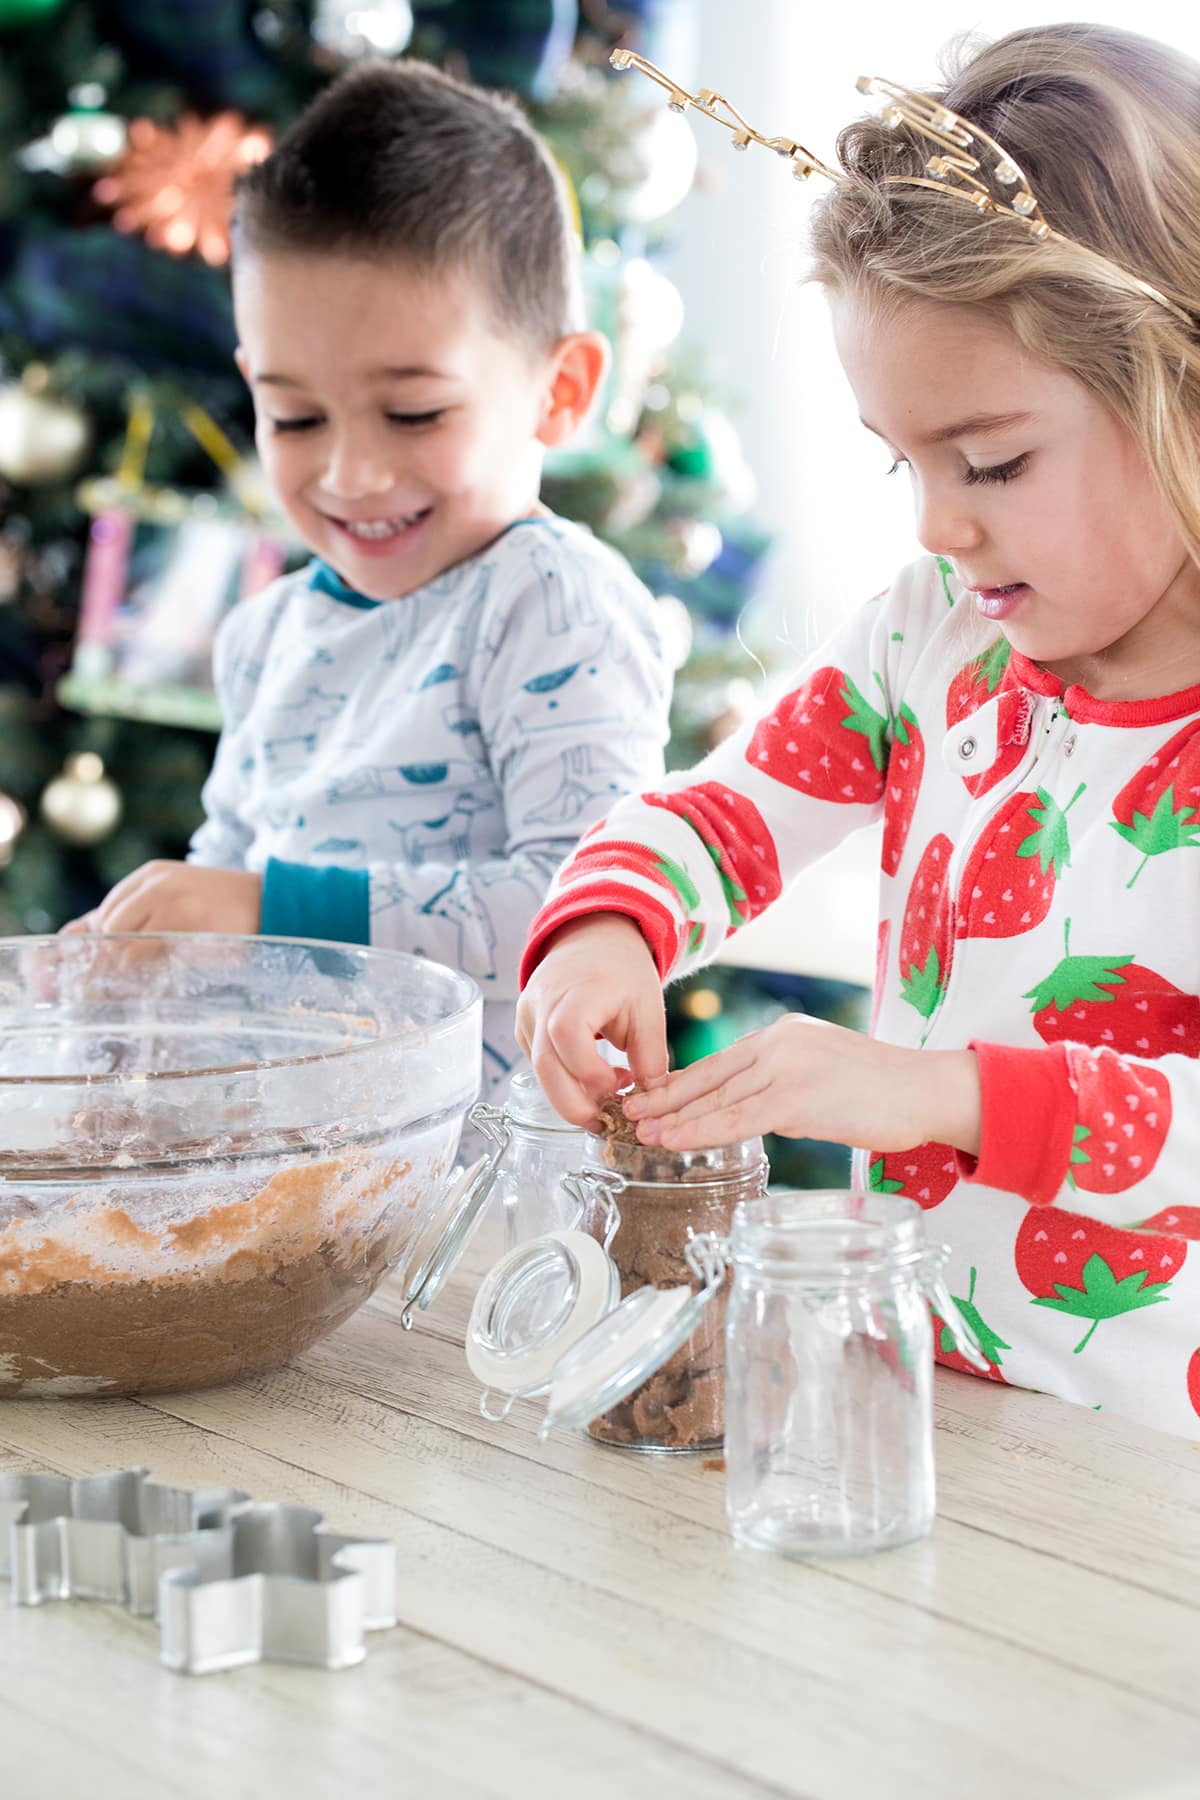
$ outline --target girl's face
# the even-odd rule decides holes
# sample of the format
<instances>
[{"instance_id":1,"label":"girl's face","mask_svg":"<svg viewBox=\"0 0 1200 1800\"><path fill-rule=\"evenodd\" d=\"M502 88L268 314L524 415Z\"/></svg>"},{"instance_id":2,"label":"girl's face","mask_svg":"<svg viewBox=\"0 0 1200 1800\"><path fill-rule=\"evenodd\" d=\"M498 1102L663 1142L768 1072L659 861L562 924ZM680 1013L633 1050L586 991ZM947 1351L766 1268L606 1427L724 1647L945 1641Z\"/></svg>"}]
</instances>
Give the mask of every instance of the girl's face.
<instances>
[{"instance_id":1,"label":"girl's face","mask_svg":"<svg viewBox=\"0 0 1200 1800\"><path fill-rule=\"evenodd\" d=\"M923 547L950 560L981 614L996 623L1017 650L1100 699L1145 697L1200 680L1200 578L1137 441L1096 396L1063 369L1033 359L1006 328L980 317L972 307L912 301L886 316L847 293L833 299L837 348L865 424L883 440L895 463L908 465Z\"/></svg>"}]
</instances>

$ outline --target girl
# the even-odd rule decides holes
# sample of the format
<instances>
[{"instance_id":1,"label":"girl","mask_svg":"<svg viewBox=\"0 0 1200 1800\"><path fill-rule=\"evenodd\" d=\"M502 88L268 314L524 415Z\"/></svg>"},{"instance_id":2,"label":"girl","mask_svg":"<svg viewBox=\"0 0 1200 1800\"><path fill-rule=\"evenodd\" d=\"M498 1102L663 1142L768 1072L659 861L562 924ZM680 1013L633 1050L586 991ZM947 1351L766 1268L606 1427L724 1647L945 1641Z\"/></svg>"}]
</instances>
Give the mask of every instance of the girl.
<instances>
[{"instance_id":1,"label":"girl","mask_svg":"<svg viewBox=\"0 0 1200 1800\"><path fill-rule=\"evenodd\" d=\"M839 353L866 425L910 476L923 557L802 668L794 692L690 771L618 806L561 870L527 948L517 1032L553 1105L582 1124L616 1081L594 1039L622 1047L646 1092L628 1104L642 1140L684 1150L769 1131L855 1145L855 1183L913 1197L951 1248L950 1288L979 1330L994 1376L1200 1437L1200 933L1200 614L1200 67L1170 49L1125 32L1078 24L1020 31L975 54L937 97L888 90L899 103L843 132L838 175L815 215L816 273L832 303ZM660 983L693 970L844 834L883 817L875 1020L871 1037L790 1015L718 1055L669 1076ZM961 1366L951 1333L940 1331L940 1359Z\"/></svg>"}]
</instances>

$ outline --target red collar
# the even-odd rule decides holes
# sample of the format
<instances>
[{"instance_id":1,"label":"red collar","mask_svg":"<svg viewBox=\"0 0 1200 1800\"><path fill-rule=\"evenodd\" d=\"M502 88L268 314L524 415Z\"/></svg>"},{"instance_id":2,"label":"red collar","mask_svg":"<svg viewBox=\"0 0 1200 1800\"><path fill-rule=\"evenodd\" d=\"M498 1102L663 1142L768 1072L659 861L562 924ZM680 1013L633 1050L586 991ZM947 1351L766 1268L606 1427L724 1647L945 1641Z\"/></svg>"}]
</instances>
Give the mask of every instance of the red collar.
<instances>
[{"instance_id":1,"label":"red collar","mask_svg":"<svg viewBox=\"0 0 1200 1800\"><path fill-rule=\"evenodd\" d=\"M1014 649L1010 661L1011 676L1022 686L1041 695L1062 700L1067 713L1073 721L1133 728L1170 722L1200 710L1200 683L1164 696L1130 701L1102 701L1094 699L1079 684L1064 688L1061 680Z\"/></svg>"}]
</instances>

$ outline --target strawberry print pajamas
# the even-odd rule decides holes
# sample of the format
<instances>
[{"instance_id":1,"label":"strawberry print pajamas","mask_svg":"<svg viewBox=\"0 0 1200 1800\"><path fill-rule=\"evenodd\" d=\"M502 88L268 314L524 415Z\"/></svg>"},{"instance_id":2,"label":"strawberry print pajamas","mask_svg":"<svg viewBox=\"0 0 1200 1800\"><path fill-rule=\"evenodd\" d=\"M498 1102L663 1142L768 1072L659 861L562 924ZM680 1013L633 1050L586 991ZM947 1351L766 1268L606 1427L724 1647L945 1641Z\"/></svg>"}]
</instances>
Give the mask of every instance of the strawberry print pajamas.
<instances>
[{"instance_id":1,"label":"strawberry print pajamas","mask_svg":"<svg viewBox=\"0 0 1200 1800\"><path fill-rule=\"evenodd\" d=\"M929 1235L950 1245L949 1288L979 1333L993 1377L1200 1438L1200 929L1200 737L1200 686L1152 700L1101 703L1023 658L976 611L941 558L911 564L887 592L860 610L803 670L790 693L690 771L617 805L560 870L525 951L526 975L551 932L570 919L607 908L637 920L667 981L710 961L728 933L762 912L796 873L864 824L883 819L874 1034L900 1046L977 1051L984 1102L978 1160L936 1143L885 1154L855 1151L853 1177L862 1186L908 1195L930 1213ZM935 1320L938 1359L965 1368L950 1330Z\"/></svg>"}]
</instances>

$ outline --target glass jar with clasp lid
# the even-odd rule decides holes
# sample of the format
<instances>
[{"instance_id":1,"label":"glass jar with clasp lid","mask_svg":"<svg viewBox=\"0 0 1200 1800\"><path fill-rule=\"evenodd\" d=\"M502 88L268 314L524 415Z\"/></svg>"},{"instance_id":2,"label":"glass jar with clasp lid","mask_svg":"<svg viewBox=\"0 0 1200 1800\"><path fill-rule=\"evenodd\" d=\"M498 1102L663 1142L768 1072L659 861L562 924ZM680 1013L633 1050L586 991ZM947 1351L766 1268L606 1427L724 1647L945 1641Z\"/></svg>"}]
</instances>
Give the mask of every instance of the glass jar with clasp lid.
<instances>
[{"instance_id":1,"label":"glass jar with clasp lid","mask_svg":"<svg viewBox=\"0 0 1200 1800\"><path fill-rule=\"evenodd\" d=\"M598 1402L580 1423L605 1442L640 1451L711 1451L720 1448L723 1430L724 1292L714 1299L686 1252L695 1239L728 1232L737 1205L765 1191L768 1165L759 1138L704 1151L677 1153L598 1136L587 1138L580 1167L561 1181L573 1211L561 1229L519 1241L489 1270L475 1296L467 1337L467 1361L484 1389L483 1409L489 1417L503 1417L515 1398L547 1393L563 1358L586 1334L596 1354L587 1377ZM405 1296L405 1322L432 1300L472 1229L482 1190L477 1185L463 1196L452 1221L427 1254L414 1260Z\"/></svg>"}]
</instances>

